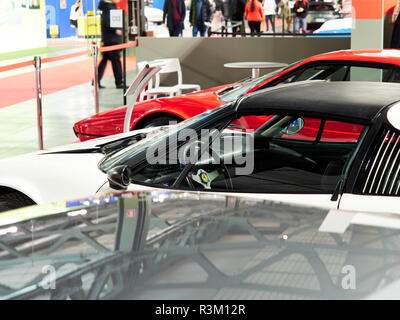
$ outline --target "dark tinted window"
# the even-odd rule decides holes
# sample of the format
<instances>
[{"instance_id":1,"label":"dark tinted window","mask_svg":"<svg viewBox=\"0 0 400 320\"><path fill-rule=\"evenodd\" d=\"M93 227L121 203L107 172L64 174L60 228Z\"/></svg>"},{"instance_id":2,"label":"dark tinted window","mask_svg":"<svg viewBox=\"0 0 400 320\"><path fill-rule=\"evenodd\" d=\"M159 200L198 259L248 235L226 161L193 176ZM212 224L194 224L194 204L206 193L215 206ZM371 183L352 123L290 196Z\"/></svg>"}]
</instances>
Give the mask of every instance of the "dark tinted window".
<instances>
[{"instance_id":1,"label":"dark tinted window","mask_svg":"<svg viewBox=\"0 0 400 320\"><path fill-rule=\"evenodd\" d=\"M334 11L335 9L333 5L327 4L310 4L309 7L309 11Z\"/></svg>"},{"instance_id":2,"label":"dark tinted window","mask_svg":"<svg viewBox=\"0 0 400 320\"><path fill-rule=\"evenodd\" d=\"M400 82L400 71L398 67L384 66L369 66L347 65L333 64L331 65L314 65L305 67L292 73L283 79L282 79L277 83L288 83L300 81L311 80L345 81L358 81L381 82Z\"/></svg>"}]
</instances>

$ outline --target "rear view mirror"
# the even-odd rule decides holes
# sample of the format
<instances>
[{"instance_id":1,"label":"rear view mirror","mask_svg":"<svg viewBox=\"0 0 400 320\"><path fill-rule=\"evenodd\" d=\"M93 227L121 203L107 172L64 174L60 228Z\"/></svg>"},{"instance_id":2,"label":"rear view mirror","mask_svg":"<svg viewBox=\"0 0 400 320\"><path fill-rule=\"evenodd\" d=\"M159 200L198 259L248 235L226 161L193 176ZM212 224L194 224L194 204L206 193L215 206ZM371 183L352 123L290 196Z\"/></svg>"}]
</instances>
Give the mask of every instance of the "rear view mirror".
<instances>
[{"instance_id":1,"label":"rear view mirror","mask_svg":"<svg viewBox=\"0 0 400 320\"><path fill-rule=\"evenodd\" d=\"M289 124L288 126L283 129L282 130L282 134L284 134L290 136L296 134L303 129L304 125L304 120L303 118L299 118Z\"/></svg>"},{"instance_id":2,"label":"rear view mirror","mask_svg":"<svg viewBox=\"0 0 400 320\"><path fill-rule=\"evenodd\" d=\"M108 180L111 188L118 190L125 190L129 185L131 181L130 177L131 175L130 169L129 167L125 165L121 165L114 168L109 171L108 172Z\"/></svg>"}]
</instances>

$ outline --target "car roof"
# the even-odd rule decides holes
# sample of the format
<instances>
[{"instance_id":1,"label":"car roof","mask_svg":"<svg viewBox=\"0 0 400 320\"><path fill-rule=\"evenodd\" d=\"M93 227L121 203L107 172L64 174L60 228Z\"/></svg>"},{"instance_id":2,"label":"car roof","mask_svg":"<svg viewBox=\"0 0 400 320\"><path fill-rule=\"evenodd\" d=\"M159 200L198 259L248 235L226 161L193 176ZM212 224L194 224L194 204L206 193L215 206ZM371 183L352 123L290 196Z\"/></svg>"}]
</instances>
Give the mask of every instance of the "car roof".
<instances>
[{"instance_id":1,"label":"car roof","mask_svg":"<svg viewBox=\"0 0 400 320\"><path fill-rule=\"evenodd\" d=\"M284 112L290 114L302 113L323 115L334 118L342 118L351 119L355 121L370 122L378 113L382 108L400 100L400 84L394 83L364 82L338 82L316 81L304 81L260 90L245 96L237 101L236 111L241 112L262 112L266 110L278 113Z\"/></svg>"},{"instance_id":2,"label":"car roof","mask_svg":"<svg viewBox=\"0 0 400 320\"><path fill-rule=\"evenodd\" d=\"M307 63L315 61L340 60L352 61L367 62L386 63L390 63L400 65L400 50L394 49L385 49L381 50L343 50L330 52L312 56L304 60L304 63Z\"/></svg>"}]
</instances>

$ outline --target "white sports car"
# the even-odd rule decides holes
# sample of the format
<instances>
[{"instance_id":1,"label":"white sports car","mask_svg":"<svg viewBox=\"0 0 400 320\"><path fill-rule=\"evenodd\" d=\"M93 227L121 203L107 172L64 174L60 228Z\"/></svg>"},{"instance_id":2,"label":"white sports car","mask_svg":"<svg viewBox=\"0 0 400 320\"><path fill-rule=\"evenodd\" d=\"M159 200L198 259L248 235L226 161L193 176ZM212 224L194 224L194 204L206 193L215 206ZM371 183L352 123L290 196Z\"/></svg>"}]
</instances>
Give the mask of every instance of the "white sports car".
<instances>
[{"instance_id":1,"label":"white sports car","mask_svg":"<svg viewBox=\"0 0 400 320\"><path fill-rule=\"evenodd\" d=\"M0 200L4 209L35 203L43 203L82 197L116 190L154 188L234 194L319 207L382 212L400 213L399 197L400 191L400 84L392 83L312 81L274 87L247 95L229 104L213 109L168 128L141 130L0 161ZM147 133L152 136L143 139ZM253 123L261 124L254 128Z\"/></svg>"},{"instance_id":2,"label":"white sports car","mask_svg":"<svg viewBox=\"0 0 400 320\"><path fill-rule=\"evenodd\" d=\"M0 211L21 207L34 203L40 204L94 195L108 181L105 173L98 169L97 164L103 159L105 154L128 146L142 139L152 131L159 131L155 128L138 130L91 140L86 142L77 143L7 159L0 160Z\"/></svg>"}]
</instances>

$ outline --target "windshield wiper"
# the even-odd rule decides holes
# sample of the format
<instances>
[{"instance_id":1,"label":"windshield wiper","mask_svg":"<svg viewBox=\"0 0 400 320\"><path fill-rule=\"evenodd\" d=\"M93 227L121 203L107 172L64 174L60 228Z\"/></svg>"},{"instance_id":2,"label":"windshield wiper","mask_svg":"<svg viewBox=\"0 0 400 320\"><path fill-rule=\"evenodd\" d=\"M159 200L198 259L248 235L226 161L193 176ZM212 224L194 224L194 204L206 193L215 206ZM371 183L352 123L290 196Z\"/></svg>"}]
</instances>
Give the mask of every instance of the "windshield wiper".
<instances>
[{"instance_id":1,"label":"windshield wiper","mask_svg":"<svg viewBox=\"0 0 400 320\"><path fill-rule=\"evenodd\" d=\"M244 127L238 125L232 124L231 124L226 127L228 128L232 128L244 130L246 131L247 129Z\"/></svg>"},{"instance_id":2,"label":"windshield wiper","mask_svg":"<svg viewBox=\"0 0 400 320\"><path fill-rule=\"evenodd\" d=\"M233 89L239 85L234 86L233 84L232 86L226 87L221 89L216 92L217 95L220 95L229 91Z\"/></svg>"},{"instance_id":3,"label":"windshield wiper","mask_svg":"<svg viewBox=\"0 0 400 320\"><path fill-rule=\"evenodd\" d=\"M106 144L101 147L101 152L106 155L123 149L133 144L138 142L143 139L146 138L147 134L141 133L128 138L124 138L120 140L112 142Z\"/></svg>"},{"instance_id":4,"label":"windshield wiper","mask_svg":"<svg viewBox=\"0 0 400 320\"><path fill-rule=\"evenodd\" d=\"M247 76L249 77L244 78L235 82L237 83L236 85L232 85L221 89L216 92L217 95L221 95L227 92L239 87L248 82L254 80L251 76Z\"/></svg>"}]
</instances>

